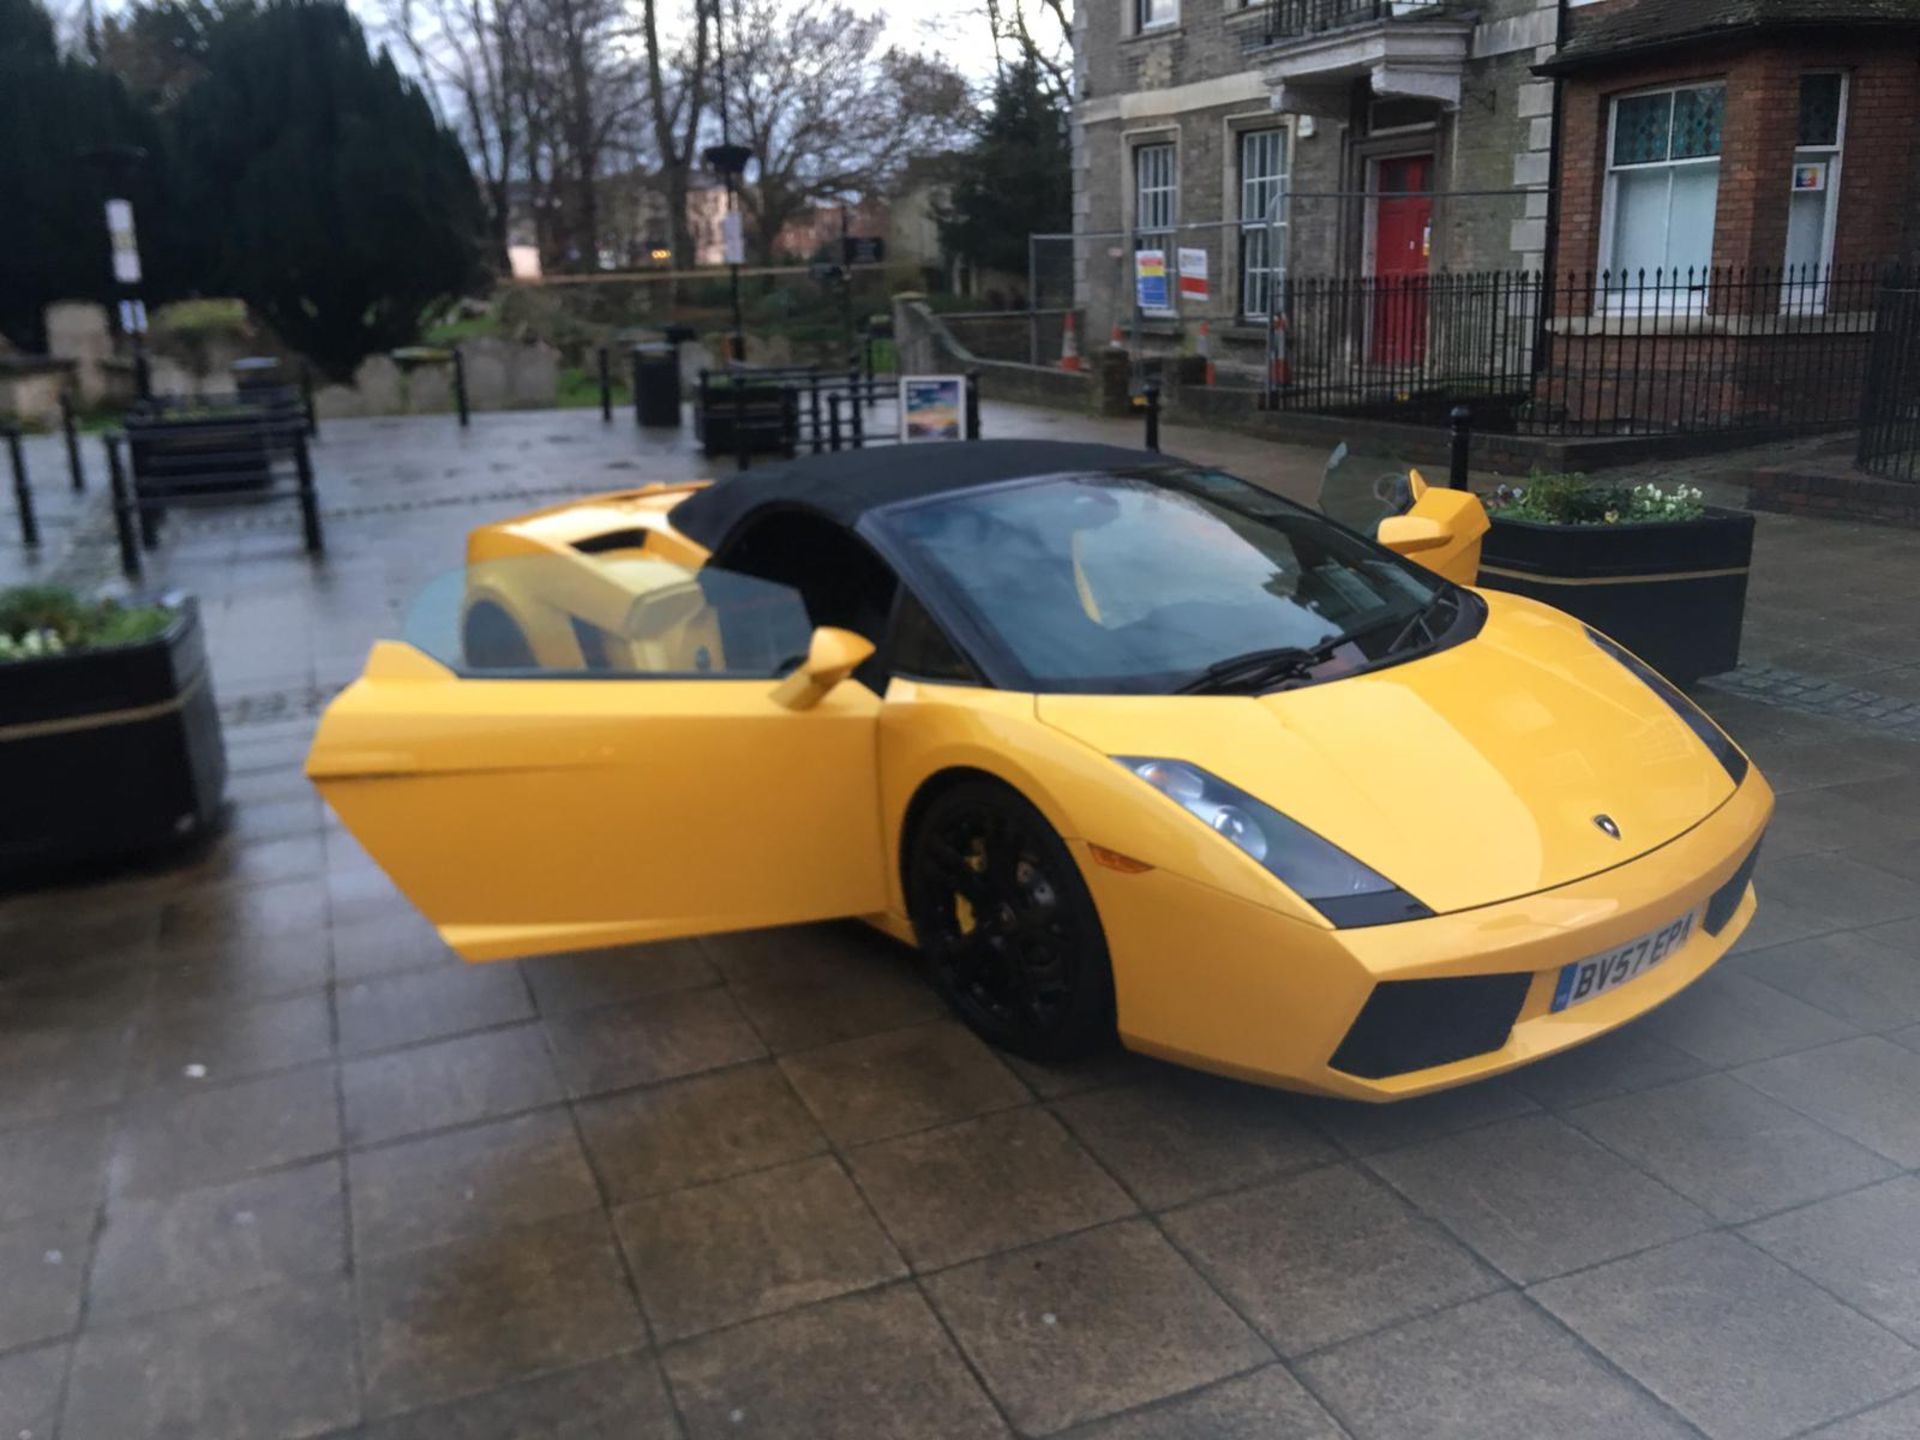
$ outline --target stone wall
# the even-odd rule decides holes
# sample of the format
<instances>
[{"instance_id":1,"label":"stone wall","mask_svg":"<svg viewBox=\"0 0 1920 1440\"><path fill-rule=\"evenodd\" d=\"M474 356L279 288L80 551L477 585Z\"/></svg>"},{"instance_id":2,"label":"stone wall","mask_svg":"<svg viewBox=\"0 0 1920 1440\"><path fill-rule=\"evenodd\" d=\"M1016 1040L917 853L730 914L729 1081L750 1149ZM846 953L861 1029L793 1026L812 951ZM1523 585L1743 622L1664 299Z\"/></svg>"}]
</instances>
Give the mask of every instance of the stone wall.
<instances>
[{"instance_id":1,"label":"stone wall","mask_svg":"<svg viewBox=\"0 0 1920 1440\"><path fill-rule=\"evenodd\" d=\"M362 362L351 383L322 385L315 393L315 410L320 419L402 414L448 413L456 409L451 364L436 361L402 366L387 356L373 356ZM544 342L519 342L492 337L462 342L469 406L473 411L547 408L554 404L558 394L560 352Z\"/></svg>"}]
</instances>

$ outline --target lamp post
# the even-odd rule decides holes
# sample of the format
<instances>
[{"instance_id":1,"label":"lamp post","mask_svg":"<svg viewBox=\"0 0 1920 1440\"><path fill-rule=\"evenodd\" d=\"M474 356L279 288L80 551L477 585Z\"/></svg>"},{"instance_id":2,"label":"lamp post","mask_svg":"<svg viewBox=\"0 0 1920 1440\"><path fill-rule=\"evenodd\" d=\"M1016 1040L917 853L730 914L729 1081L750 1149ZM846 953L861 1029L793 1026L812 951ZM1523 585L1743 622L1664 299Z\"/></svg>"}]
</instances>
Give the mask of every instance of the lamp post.
<instances>
[{"instance_id":1,"label":"lamp post","mask_svg":"<svg viewBox=\"0 0 1920 1440\"><path fill-rule=\"evenodd\" d=\"M740 279L740 267L744 260L743 225L739 210L739 187L752 154L749 147L734 144L731 140L726 68L723 0L713 0L712 13L715 27L716 71L722 137L721 144L705 148L703 158L725 185L727 194L727 210L723 225L723 243L730 274L733 326L733 360L744 362L745 350Z\"/></svg>"},{"instance_id":2,"label":"lamp post","mask_svg":"<svg viewBox=\"0 0 1920 1440\"><path fill-rule=\"evenodd\" d=\"M134 172L148 157L143 147L110 143L81 152L79 159L95 167L102 178L105 218L108 231L113 278L120 292L118 307L121 330L128 336L132 351L136 396L143 401L151 398L151 377L143 340L148 325L144 303L137 295L142 276L132 202L123 195Z\"/></svg>"}]
</instances>

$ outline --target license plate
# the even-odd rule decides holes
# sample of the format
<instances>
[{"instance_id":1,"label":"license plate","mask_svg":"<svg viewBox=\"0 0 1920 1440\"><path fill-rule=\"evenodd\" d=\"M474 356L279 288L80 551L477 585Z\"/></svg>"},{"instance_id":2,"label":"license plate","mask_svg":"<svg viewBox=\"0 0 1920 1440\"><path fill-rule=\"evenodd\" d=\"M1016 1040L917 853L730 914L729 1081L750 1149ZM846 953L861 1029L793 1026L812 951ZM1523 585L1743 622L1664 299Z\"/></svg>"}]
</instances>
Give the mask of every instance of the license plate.
<instances>
[{"instance_id":1,"label":"license plate","mask_svg":"<svg viewBox=\"0 0 1920 1440\"><path fill-rule=\"evenodd\" d=\"M1624 985L1665 960L1688 942L1696 922L1696 912L1690 912L1665 926L1603 954L1565 965L1560 971L1551 1007L1555 1013L1590 1000Z\"/></svg>"}]
</instances>

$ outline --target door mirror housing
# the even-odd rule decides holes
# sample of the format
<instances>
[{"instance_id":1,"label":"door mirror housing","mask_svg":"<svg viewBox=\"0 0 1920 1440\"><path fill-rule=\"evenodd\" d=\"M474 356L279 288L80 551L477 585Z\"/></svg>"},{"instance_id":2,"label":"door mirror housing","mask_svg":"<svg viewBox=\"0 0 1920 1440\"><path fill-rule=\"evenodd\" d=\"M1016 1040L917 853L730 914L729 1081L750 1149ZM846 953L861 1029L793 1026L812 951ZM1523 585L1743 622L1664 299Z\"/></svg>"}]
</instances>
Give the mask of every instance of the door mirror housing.
<instances>
[{"instance_id":1,"label":"door mirror housing","mask_svg":"<svg viewBox=\"0 0 1920 1440\"><path fill-rule=\"evenodd\" d=\"M1431 487L1415 471L1409 476L1415 500L1407 513L1388 517L1380 522L1375 535L1382 545L1425 566L1457 584L1472 586L1477 580L1482 541L1491 524L1480 499L1468 491Z\"/></svg>"},{"instance_id":2,"label":"door mirror housing","mask_svg":"<svg viewBox=\"0 0 1920 1440\"><path fill-rule=\"evenodd\" d=\"M835 627L820 627L813 632L808 655L801 665L778 684L772 696L775 703L794 711L806 710L816 705L875 651L873 643L855 632Z\"/></svg>"}]
</instances>

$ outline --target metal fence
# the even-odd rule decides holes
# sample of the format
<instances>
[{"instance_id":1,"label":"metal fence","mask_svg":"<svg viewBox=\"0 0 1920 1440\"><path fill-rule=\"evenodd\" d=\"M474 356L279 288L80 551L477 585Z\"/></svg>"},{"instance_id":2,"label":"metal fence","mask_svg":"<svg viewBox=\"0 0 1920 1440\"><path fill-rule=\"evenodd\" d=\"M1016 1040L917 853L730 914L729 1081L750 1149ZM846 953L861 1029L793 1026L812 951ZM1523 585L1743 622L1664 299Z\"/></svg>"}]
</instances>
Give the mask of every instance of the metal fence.
<instances>
[{"instance_id":1,"label":"metal fence","mask_svg":"<svg viewBox=\"0 0 1920 1440\"><path fill-rule=\"evenodd\" d=\"M1334 31L1385 19L1417 9L1437 7L1410 3L1406 0L1263 0L1264 24L1247 36L1248 48L1275 44L1291 39Z\"/></svg>"},{"instance_id":2,"label":"metal fence","mask_svg":"<svg viewBox=\"0 0 1920 1440\"><path fill-rule=\"evenodd\" d=\"M1619 274L1508 272L1290 280L1285 303L1285 363L1275 374L1268 401L1277 408L1437 424L1461 400L1474 405L1476 427L1508 433L1563 436L1610 436L1752 431L1807 431L1858 424L1872 359L1880 275L1874 268L1753 267Z\"/></svg>"},{"instance_id":3,"label":"metal fence","mask_svg":"<svg viewBox=\"0 0 1920 1440\"><path fill-rule=\"evenodd\" d=\"M1911 482L1920 480L1920 276L1897 272L1887 276L1879 293L1868 380L1864 395L1857 458L1861 468L1885 478Z\"/></svg>"}]
</instances>

